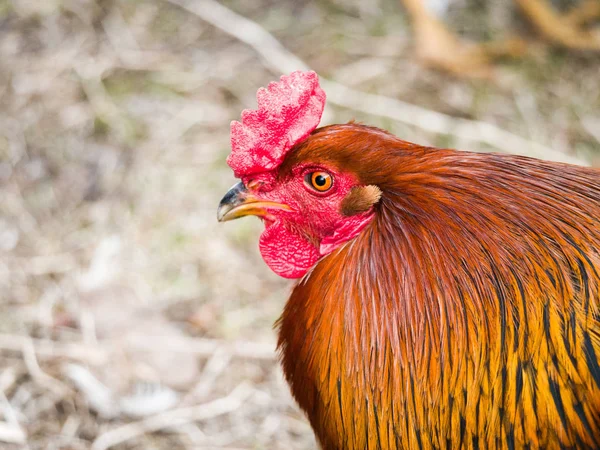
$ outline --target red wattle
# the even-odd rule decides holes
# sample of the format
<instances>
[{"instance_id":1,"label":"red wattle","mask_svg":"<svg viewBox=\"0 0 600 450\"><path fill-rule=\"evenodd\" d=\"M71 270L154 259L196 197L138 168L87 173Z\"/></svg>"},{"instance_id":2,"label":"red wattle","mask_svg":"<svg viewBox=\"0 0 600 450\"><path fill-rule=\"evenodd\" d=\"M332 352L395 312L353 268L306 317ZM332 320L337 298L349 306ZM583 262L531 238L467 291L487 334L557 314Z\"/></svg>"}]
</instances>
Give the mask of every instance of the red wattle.
<instances>
[{"instance_id":1,"label":"red wattle","mask_svg":"<svg viewBox=\"0 0 600 450\"><path fill-rule=\"evenodd\" d=\"M295 233L286 227L280 222L276 222L265 229L260 238L259 247L264 260L275 273L285 278L300 278L324 256L330 253L343 244L356 237L373 218L373 213L366 213L350 218L346 218L335 227L333 233L323 238L318 248L303 236Z\"/></svg>"},{"instance_id":2,"label":"red wattle","mask_svg":"<svg viewBox=\"0 0 600 450\"><path fill-rule=\"evenodd\" d=\"M263 259L272 270L281 277L293 279L302 277L318 260L321 256L316 247L303 237L293 233L279 222L275 223L267 227L260 237L259 246Z\"/></svg>"}]
</instances>

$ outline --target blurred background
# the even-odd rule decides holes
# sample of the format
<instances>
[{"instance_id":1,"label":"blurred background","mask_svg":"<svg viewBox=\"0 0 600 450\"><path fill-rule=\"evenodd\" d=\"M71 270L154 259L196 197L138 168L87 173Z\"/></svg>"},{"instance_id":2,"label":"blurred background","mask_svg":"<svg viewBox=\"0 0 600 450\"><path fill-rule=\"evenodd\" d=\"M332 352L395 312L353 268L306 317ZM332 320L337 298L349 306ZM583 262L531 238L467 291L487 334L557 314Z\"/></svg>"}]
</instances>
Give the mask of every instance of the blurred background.
<instances>
[{"instance_id":1,"label":"blurred background","mask_svg":"<svg viewBox=\"0 0 600 450\"><path fill-rule=\"evenodd\" d=\"M254 108L256 89L292 70L310 67L320 74L329 102L322 124L356 120L388 129L408 141L467 150L511 152L590 165L600 163L600 1L498 0L322 0L318 1L232 0L0 0L0 449L315 449L311 429L291 398L276 361L274 324L293 284L270 273L257 251L260 222L254 218L217 225L216 205L235 180L224 161L229 151L229 124L245 108Z\"/></svg>"}]
</instances>

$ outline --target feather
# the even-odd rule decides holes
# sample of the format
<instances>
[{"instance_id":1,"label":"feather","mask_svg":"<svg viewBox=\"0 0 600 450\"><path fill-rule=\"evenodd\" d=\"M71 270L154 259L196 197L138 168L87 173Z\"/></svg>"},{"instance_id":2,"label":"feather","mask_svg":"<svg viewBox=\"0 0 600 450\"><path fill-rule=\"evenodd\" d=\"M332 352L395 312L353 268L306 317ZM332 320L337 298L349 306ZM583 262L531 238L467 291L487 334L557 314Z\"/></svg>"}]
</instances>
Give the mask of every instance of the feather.
<instances>
[{"instance_id":1,"label":"feather","mask_svg":"<svg viewBox=\"0 0 600 450\"><path fill-rule=\"evenodd\" d=\"M351 124L320 128L291 152L279 168L281 172L307 161L333 165L338 171L351 173L364 185L377 186L381 193L375 206L375 217L355 239L322 258L295 288L278 323L279 345L284 372L295 398L307 415L324 449L539 448L600 448L600 176L597 170L507 155L479 154L421 147L403 141L377 129Z\"/></svg>"}]
</instances>

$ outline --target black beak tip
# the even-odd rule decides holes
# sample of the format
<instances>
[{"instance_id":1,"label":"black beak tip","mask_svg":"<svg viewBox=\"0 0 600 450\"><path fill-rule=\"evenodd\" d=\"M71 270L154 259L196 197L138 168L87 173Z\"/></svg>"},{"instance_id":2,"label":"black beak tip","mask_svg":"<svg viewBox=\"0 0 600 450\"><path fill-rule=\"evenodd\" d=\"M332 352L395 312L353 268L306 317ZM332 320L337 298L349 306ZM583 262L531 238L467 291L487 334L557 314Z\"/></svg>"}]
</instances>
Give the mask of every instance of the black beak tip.
<instances>
[{"instance_id":1,"label":"black beak tip","mask_svg":"<svg viewBox=\"0 0 600 450\"><path fill-rule=\"evenodd\" d=\"M240 204L243 200L243 195L246 191L246 188L242 182L238 182L227 192L221 200L218 207L217 212L217 221L222 222L227 213Z\"/></svg>"},{"instance_id":2,"label":"black beak tip","mask_svg":"<svg viewBox=\"0 0 600 450\"><path fill-rule=\"evenodd\" d=\"M238 182L238 183L231 187L230 189L221 200L219 206L226 204L231 204L238 200L241 194L247 190L242 182Z\"/></svg>"}]
</instances>

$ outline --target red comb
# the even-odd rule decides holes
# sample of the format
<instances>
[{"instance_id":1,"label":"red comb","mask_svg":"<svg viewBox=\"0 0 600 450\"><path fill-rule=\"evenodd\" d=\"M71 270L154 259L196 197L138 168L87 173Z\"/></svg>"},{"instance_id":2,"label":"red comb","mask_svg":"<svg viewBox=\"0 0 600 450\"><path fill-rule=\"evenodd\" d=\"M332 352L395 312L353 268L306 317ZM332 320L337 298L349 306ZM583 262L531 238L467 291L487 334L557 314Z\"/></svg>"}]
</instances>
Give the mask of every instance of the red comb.
<instances>
[{"instance_id":1,"label":"red comb","mask_svg":"<svg viewBox=\"0 0 600 450\"><path fill-rule=\"evenodd\" d=\"M310 133L318 126L325 104L325 92L320 88L317 74L312 71L305 72L297 71L287 76L282 76L279 83L271 82L267 89L262 88L257 91L258 110L243 110L241 122L235 121L231 122L231 141L232 151L227 160L228 165L233 169L235 176L239 178L253 174L275 169L280 165L288 151L296 144L307 138Z\"/></svg>"}]
</instances>

